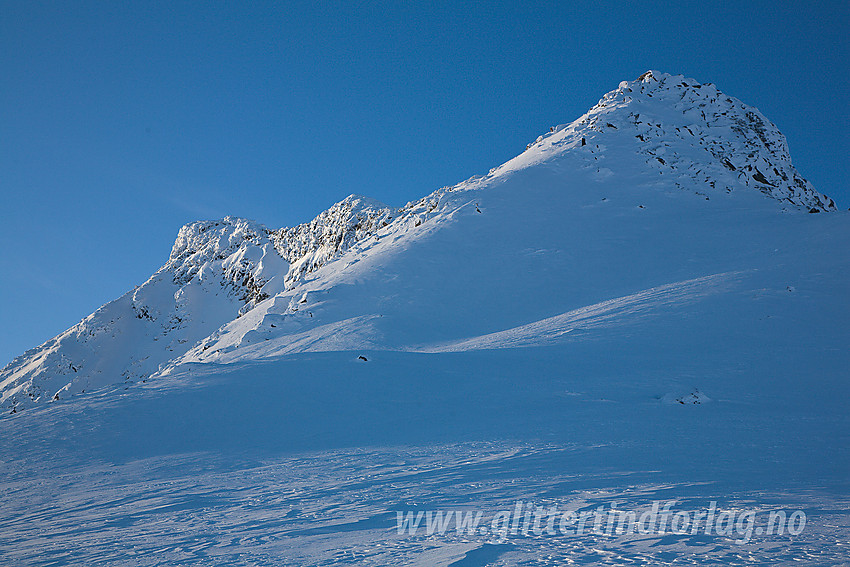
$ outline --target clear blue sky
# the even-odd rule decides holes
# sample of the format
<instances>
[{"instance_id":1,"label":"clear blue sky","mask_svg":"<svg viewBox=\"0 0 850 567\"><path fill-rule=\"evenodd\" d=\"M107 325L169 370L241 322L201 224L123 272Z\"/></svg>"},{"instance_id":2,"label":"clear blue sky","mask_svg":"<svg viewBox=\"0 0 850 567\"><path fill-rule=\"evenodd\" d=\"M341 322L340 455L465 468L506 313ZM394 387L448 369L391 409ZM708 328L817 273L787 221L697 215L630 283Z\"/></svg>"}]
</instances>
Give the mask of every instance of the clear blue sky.
<instances>
[{"instance_id":1,"label":"clear blue sky","mask_svg":"<svg viewBox=\"0 0 850 567\"><path fill-rule=\"evenodd\" d=\"M0 2L0 266L0 365L52 336L144 280L166 260L178 228L186 222L231 214L252 218L275 228L300 223L351 193L361 193L395 206L488 170L514 156L551 125L574 120L620 82L652 68L715 83L721 90L761 109L787 136L797 169L843 208L850 206L848 175L848 99L850 4L843 2L599 2L423 3L221 2Z\"/></svg>"}]
</instances>

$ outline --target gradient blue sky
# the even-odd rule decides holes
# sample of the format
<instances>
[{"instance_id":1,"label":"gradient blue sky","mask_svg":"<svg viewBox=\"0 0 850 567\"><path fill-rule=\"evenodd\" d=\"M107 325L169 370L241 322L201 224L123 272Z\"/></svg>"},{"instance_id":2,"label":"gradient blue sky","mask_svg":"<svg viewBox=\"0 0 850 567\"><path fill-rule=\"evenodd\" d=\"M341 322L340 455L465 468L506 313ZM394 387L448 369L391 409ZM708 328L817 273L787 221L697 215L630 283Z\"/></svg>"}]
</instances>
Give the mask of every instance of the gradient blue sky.
<instances>
[{"instance_id":1,"label":"gradient blue sky","mask_svg":"<svg viewBox=\"0 0 850 567\"><path fill-rule=\"evenodd\" d=\"M142 282L166 260L178 228L186 222L231 214L252 218L275 228L300 223L353 192L398 205L492 168L514 156L551 125L574 120L619 83L652 68L715 83L721 90L761 109L787 136L797 169L843 208L850 206L848 183L848 2L601 2L423 3L222 2L0 2L0 251L0 364L57 334L100 306Z\"/></svg>"}]
</instances>

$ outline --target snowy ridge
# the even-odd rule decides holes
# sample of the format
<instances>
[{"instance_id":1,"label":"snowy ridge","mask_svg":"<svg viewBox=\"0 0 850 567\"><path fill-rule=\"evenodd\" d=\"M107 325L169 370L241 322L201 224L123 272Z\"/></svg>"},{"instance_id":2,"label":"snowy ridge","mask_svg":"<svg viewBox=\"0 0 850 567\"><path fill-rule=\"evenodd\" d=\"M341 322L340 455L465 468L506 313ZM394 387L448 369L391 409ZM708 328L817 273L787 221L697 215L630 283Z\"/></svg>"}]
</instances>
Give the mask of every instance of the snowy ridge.
<instances>
[{"instance_id":1,"label":"snowy ridge","mask_svg":"<svg viewBox=\"0 0 850 567\"><path fill-rule=\"evenodd\" d=\"M673 178L676 187L708 195L723 191L731 192L737 188L753 188L785 204L811 212L834 211L836 207L832 199L819 192L793 168L785 136L757 109L722 93L711 83L701 84L684 76L648 71L634 81L622 81L618 88L608 93L585 115L571 124L554 127L527 147L527 152L504 165L496 171L533 165L566 149L601 146L605 144L627 144L634 138L636 151L645 157L646 164ZM611 169L599 168L598 173L603 176L611 173Z\"/></svg>"},{"instance_id":2,"label":"snowy ridge","mask_svg":"<svg viewBox=\"0 0 850 567\"><path fill-rule=\"evenodd\" d=\"M280 292L358 240L370 234L392 214L390 210L380 208L376 202L352 196L323 213L310 223L273 232L255 222L234 217L191 223L181 228L165 265L145 283L118 299L105 305L76 325L54 338L14 359L0 373L0 403L11 412L36 402L53 400L115 384L127 384L147 378L163 364L180 355L221 326L253 308L259 302Z\"/></svg>"},{"instance_id":3,"label":"snowy ridge","mask_svg":"<svg viewBox=\"0 0 850 567\"><path fill-rule=\"evenodd\" d=\"M291 264L285 279L286 288L290 289L306 276L352 246L359 241L372 236L381 228L386 227L393 219L394 211L378 201L357 195L351 195L320 214L312 221L293 228L282 228L271 235L279 254Z\"/></svg>"},{"instance_id":4,"label":"snowy ridge","mask_svg":"<svg viewBox=\"0 0 850 567\"><path fill-rule=\"evenodd\" d=\"M724 282L735 278L739 274L716 274L681 282L659 286L626 296L600 302L515 328L447 343L415 348L415 352L432 353L504 348L519 348L525 346L539 346L561 341L566 334L578 331L594 329L621 324L623 320L643 317L656 308L695 300L704 295L724 291Z\"/></svg>"},{"instance_id":5,"label":"snowy ridge","mask_svg":"<svg viewBox=\"0 0 850 567\"><path fill-rule=\"evenodd\" d=\"M710 86L654 72L616 89L577 122L554 128L505 165L396 209L353 195L300 226L275 230L235 217L183 226L165 265L146 282L0 371L0 428L4 473L0 478L0 555L13 565L429 565L845 565L850 520L847 473L850 468L849 350L850 213L806 214L835 208L793 170L782 135L755 110L725 99Z\"/></svg>"},{"instance_id":6,"label":"snowy ridge","mask_svg":"<svg viewBox=\"0 0 850 567\"><path fill-rule=\"evenodd\" d=\"M256 222L231 216L218 220L189 223L180 229L167 262L145 283L118 299L105 305L65 332L16 358L0 371L0 404L13 412L30 404L93 390L116 384L127 384L146 379L164 364L178 357L227 322L242 316L264 300L297 285L302 279L358 242L374 235L400 213L368 198L352 195L320 214L309 223L273 231ZM409 214L419 209L411 204L405 212Z\"/></svg>"},{"instance_id":7,"label":"snowy ridge","mask_svg":"<svg viewBox=\"0 0 850 567\"><path fill-rule=\"evenodd\" d=\"M818 192L793 168L784 136L758 110L693 79L651 71L605 95L589 112L570 124L555 127L528 146L522 154L484 175L438 190L397 210L365 197L351 195L303 225L275 230L238 217L191 223L181 228L166 264L141 286L104 306L67 331L16 358L0 372L0 406L11 412L26 406L100 388L133 383L185 362L209 362L322 350L371 349L415 350L417 344L460 344L461 336L489 337L500 344L512 342L510 329L520 329L523 344L537 327L527 321L554 321L551 313L460 336L423 336L428 342L405 342L380 330L381 305L411 289L375 290L374 303L365 311L360 297L346 297L343 285L367 279L387 268L386 281L398 286L399 272L392 259L446 226L491 219L493 246L520 245L514 234L529 233L566 181L583 193L552 214L583 210L597 200L593 191L630 189L629 198L651 197L663 191L719 198L733 207L737 196L754 196L761 207L815 212L836 210L832 200ZM535 172L554 171L556 177L547 177L536 201L526 194L527 184L503 197L498 191ZM642 287L621 290L621 296L687 278L664 278ZM575 242L564 237L556 246L563 252ZM560 310L569 323L575 304ZM466 238L447 243L452 248L470 241ZM551 231L561 231L561 224L551 219ZM541 245L528 236L529 248ZM515 242L498 242L505 234ZM412 261L409 272L420 269ZM519 275L515 285L526 285Z\"/></svg>"},{"instance_id":8,"label":"snowy ridge","mask_svg":"<svg viewBox=\"0 0 850 567\"><path fill-rule=\"evenodd\" d=\"M53 339L15 359L0 373L1 402L12 410L39 401L52 400L114 384L128 383L145 378L158 369L159 365L181 354L199 340L238 315L240 309L279 290L280 273L285 272L286 264L277 254L264 227L242 219L228 217L219 221L192 223L181 228L167 263L145 283L118 299L105 305L76 325Z\"/></svg>"},{"instance_id":9,"label":"snowy ridge","mask_svg":"<svg viewBox=\"0 0 850 567\"><path fill-rule=\"evenodd\" d=\"M240 301L252 305L282 290L281 274L287 267L277 253L270 239L270 231L263 226L248 220L231 217L226 217L218 221L205 221L188 224L180 229L168 261L161 271L173 273L173 283L181 287L196 279L201 281L214 273L221 275L223 284L228 286Z\"/></svg>"}]
</instances>

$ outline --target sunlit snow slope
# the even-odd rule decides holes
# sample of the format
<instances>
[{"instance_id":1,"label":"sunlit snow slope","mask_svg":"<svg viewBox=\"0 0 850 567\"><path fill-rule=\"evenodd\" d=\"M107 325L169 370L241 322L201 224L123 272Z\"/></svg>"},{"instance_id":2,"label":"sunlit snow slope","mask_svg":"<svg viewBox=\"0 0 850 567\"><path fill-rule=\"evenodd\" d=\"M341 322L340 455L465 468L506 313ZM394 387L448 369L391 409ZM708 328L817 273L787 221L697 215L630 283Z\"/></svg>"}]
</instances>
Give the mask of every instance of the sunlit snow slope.
<instances>
[{"instance_id":1,"label":"sunlit snow slope","mask_svg":"<svg viewBox=\"0 0 850 567\"><path fill-rule=\"evenodd\" d=\"M835 210L832 200L815 191L792 167L784 136L757 110L719 92L713 85L650 71L634 82L624 82L574 123L553 128L514 159L485 175L439 191L397 210L362 197L351 196L304 225L272 231L257 223L230 217L218 221L193 223L182 228L167 263L149 280L55 338L15 359L0 374L3 407L10 411L117 384L130 384L186 362L233 361L301 352L363 349L420 350L510 347L514 342L492 335L527 324L521 344L534 344L592 324L588 321L565 325L559 314L668 285L673 287L626 309L612 304L604 324L618 325L672 301L685 301L718 291L746 271L772 265L766 249L740 249L751 240L780 238L760 225L778 214ZM676 285L697 278L707 278L678 291ZM786 227L804 221L787 219Z\"/></svg>"},{"instance_id":2,"label":"sunlit snow slope","mask_svg":"<svg viewBox=\"0 0 850 567\"><path fill-rule=\"evenodd\" d=\"M571 124L553 127L507 164L397 209L351 195L306 224L277 230L234 217L183 226L166 264L149 280L50 341L18 357L0 372L0 565L413 565L433 567L548 565L803 565L846 565L850 527L850 244L850 219L795 171L783 136L759 111L692 79L650 72L606 95L594 108ZM398 534L396 511L478 510L488 518L521 502L583 513L599 509L641 510L672 499L680 511L705 509L806 512L806 529L795 535L756 534L744 545L728 534L548 536L520 533L504 541L490 533Z\"/></svg>"}]
</instances>

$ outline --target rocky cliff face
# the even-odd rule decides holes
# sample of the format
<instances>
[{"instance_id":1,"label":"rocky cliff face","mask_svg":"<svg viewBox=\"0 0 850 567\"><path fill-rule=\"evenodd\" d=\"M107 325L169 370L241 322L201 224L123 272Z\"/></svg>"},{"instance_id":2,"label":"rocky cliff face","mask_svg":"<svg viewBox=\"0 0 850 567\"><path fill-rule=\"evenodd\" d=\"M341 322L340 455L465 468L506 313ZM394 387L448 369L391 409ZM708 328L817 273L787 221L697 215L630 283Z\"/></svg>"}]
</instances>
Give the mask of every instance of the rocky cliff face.
<instances>
[{"instance_id":1,"label":"rocky cliff face","mask_svg":"<svg viewBox=\"0 0 850 567\"><path fill-rule=\"evenodd\" d=\"M819 192L793 167L785 136L759 110L721 92L711 83L701 84L684 76L648 71L636 80L621 82L618 88L608 93L585 115L571 124L555 127L526 148L533 153L546 153L563 146L572 147L578 138L579 146L593 147L597 144L634 144L635 151L645 156L646 165L656 169L679 188L706 194L754 189L791 207L813 212L835 211L834 201Z\"/></svg>"}]
</instances>

